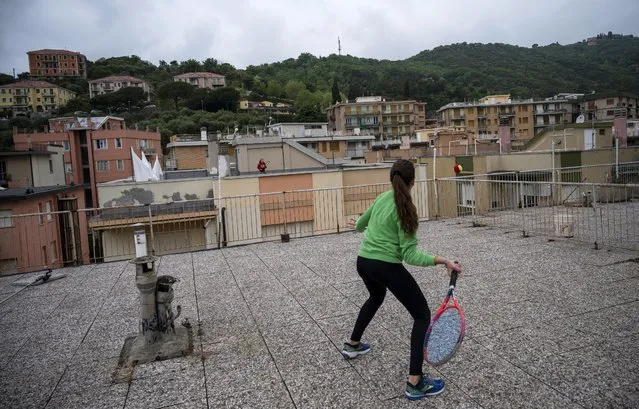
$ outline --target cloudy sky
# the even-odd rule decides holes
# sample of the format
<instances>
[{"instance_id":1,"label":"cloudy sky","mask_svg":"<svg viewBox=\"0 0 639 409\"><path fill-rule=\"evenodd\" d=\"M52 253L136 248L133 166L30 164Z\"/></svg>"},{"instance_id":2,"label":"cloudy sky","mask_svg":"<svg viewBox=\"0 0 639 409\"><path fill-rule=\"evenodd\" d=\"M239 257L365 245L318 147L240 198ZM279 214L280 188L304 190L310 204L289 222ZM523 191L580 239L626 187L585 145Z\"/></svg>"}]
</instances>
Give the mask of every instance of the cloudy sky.
<instances>
[{"instance_id":1,"label":"cloudy sky","mask_svg":"<svg viewBox=\"0 0 639 409\"><path fill-rule=\"evenodd\" d=\"M337 52L337 36L341 37L342 53L365 57L393 59L405 59L425 49L457 42L501 42L526 46L536 43L542 45L558 41L562 44L573 43L600 32L609 32L639 35L639 0L420 0L130 0L0 0L0 72L10 73L14 67L17 73L27 70L27 50L46 48L62 48L83 52L91 61L103 57L135 54L156 64L160 61L214 58L242 68L248 65L283 60L307 51L316 55L326 55Z\"/></svg>"}]
</instances>

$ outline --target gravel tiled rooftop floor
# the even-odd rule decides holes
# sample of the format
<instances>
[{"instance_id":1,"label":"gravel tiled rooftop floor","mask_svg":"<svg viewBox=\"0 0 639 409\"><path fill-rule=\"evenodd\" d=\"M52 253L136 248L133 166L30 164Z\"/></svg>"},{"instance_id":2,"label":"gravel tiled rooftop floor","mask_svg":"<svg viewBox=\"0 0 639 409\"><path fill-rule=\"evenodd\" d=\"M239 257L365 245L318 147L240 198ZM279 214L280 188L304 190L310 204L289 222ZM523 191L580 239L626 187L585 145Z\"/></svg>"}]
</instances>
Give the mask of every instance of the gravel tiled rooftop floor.
<instances>
[{"instance_id":1,"label":"gravel tiled rooftop floor","mask_svg":"<svg viewBox=\"0 0 639 409\"><path fill-rule=\"evenodd\" d=\"M158 263L158 273L178 276L175 301L194 325L194 356L138 366L120 384L112 380L124 338L137 332L138 299L132 264L121 262L64 269L67 278L25 290L0 306L0 408L312 408L604 408L639 407L639 266L636 252L594 250L588 245L567 240L549 242L539 235L523 239L520 233L488 228L472 228L453 220L423 223L420 230L422 248L461 261L465 272L458 282L458 296L468 318L467 337L458 355L438 371L426 369L433 375L445 377L448 383L444 395L411 403L402 397L408 364L411 318L390 293L364 337L372 346L371 354L345 362L338 350L350 334L358 309L368 295L353 266L361 235L349 233L201 252L163 256ZM444 269L410 267L434 311L445 293L447 281ZM10 283L21 277L0 277L0 300L19 289Z\"/></svg>"}]
</instances>

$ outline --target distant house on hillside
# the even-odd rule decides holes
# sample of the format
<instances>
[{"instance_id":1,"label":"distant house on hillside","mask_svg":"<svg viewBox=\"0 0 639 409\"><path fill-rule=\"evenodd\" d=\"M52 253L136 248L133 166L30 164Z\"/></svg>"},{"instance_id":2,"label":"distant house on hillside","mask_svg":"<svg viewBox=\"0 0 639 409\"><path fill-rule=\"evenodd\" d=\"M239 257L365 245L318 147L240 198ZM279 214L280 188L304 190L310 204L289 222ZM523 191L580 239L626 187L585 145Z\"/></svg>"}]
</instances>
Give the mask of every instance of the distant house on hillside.
<instances>
[{"instance_id":1,"label":"distant house on hillside","mask_svg":"<svg viewBox=\"0 0 639 409\"><path fill-rule=\"evenodd\" d=\"M116 92L123 88L130 87L141 87L147 95L147 100L150 100L150 93L152 92L152 88L146 81L130 76L110 76L89 81L90 98L94 98L96 96Z\"/></svg>"},{"instance_id":2,"label":"distant house on hillside","mask_svg":"<svg viewBox=\"0 0 639 409\"><path fill-rule=\"evenodd\" d=\"M219 74L208 72L192 72L190 73L185 73L174 76L174 81L179 82L185 82L189 84L193 85L199 88L207 88L212 89L225 86L225 76Z\"/></svg>"}]
</instances>

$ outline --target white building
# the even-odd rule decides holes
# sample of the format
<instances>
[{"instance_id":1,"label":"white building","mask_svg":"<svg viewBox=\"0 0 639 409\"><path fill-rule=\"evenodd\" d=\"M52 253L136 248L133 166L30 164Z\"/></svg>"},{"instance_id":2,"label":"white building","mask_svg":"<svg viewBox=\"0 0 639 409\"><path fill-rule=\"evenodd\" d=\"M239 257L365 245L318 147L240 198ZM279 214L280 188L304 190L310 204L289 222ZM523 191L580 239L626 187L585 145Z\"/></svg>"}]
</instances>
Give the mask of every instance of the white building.
<instances>
[{"instance_id":1,"label":"white building","mask_svg":"<svg viewBox=\"0 0 639 409\"><path fill-rule=\"evenodd\" d=\"M145 81L131 76L111 76L89 81L90 99L96 96L110 93L118 91L123 88L130 87L141 87L147 95L147 100L150 100L150 95L152 91L152 87Z\"/></svg>"},{"instance_id":2,"label":"white building","mask_svg":"<svg viewBox=\"0 0 639 409\"><path fill-rule=\"evenodd\" d=\"M174 82L185 82L192 85L196 86L198 88L207 88L212 89L225 86L225 76L219 74L208 72L193 72L189 73L185 73L174 76Z\"/></svg>"},{"instance_id":3,"label":"white building","mask_svg":"<svg viewBox=\"0 0 639 409\"><path fill-rule=\"evenodd\" d=\"M332 135L332 131L328 131L328 122L314 122L310 123L279 123L267 126L269 136L278 136L288 138L313 137L323 137Z\"/></svg>"}]
</instances>

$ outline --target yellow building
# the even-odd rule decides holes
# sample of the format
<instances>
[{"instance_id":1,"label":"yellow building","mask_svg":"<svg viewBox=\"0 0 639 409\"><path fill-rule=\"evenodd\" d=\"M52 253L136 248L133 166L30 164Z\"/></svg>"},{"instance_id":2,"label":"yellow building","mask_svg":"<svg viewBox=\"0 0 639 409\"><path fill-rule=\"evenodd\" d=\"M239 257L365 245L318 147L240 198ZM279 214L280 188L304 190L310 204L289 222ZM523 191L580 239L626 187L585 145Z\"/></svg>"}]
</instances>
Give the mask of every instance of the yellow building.
<instances>
[{"instance_id":1,"label":"yellow building","mask_svg":"<svg viewBox=\"0 0 639 409\"><path fill-rule=\"evenodd\" d=\"M56 85L43 81L27 80L0 86L0 112L11 112L13 116L35 112L49 112L59 108L67 104L69 100L75 97L76 93Z\"/></svg>"},{"instance_id":2,"label":"yellow building","mask_svg":"<svg viewBox=\"0 0 639 409\"><path fill-rule=\"evenodd\" d=\"M455 127L463 126L479 139L493 139L497 138L500 126L507 126L510 131L510 138L514 149L520 149L531 139L536 135L541 134L547 129L573 122L573 114L575 110L575 102L564 98L549 98L542 100L512 100L509 95L491 95L474 102L452 102L440 108L437 113L440 126Z\"/></svg>"}]
</instances>

